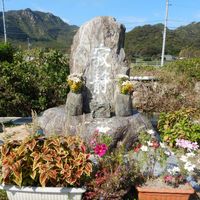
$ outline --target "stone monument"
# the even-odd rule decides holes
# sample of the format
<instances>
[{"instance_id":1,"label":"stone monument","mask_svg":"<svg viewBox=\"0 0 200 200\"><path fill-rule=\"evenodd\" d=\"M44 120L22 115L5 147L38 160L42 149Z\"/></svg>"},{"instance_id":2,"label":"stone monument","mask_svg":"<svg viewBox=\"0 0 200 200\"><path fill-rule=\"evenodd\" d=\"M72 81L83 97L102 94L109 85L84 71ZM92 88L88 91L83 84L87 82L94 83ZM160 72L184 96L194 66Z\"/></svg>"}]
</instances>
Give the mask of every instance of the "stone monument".
<instances>
[{"instance_id":1,"label":"stone monument","mask_svg":"<svg viewBox=\"0 0 200 200\"><path fill-rule=\"evenodd\" d=\"M118 75L129 77L129 68L125 59L124 45L125 33L125 27L121 24L117 23L113 17L96 17L82 26L80 28L74 37L73 44L71 49L70 64L70 76L76 76L81 74L84 84L80 93L76 94L69 93L65 107L61 107L49 109L39 118L40 127L44 129L46 134L56 133L61 134L69 133L72 134L80 134L84 137L88 137L99 127L107 127L113 136L113 145L115 146L119 140L120 141L124 142L128 149L134 143L140 131L153 128L151 124L145 117L138 113L137 114L133 114L130 103L131 101L129 94L121 94L119 88L117 79Z\"/></svg>"}]
</instances>

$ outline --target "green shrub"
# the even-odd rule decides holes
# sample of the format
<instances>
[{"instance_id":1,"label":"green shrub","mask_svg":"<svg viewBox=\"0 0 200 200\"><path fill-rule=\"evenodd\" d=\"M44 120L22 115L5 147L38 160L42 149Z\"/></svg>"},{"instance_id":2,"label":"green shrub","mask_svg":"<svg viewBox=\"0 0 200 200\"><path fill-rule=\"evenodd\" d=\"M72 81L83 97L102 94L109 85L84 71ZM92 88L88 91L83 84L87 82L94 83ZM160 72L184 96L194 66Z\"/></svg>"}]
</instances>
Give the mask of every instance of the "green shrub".
<instances>
[{"instance_id":1,"label":"green shrub","mask_svg":"<svg viewBox=\"0 0 200 200\"><path fill-rule=\"evenodd\" d=\"M189 140L193 142L198 142L199 145L200 143L200 124L194 123L192 120L192 116L195 110L189 109L185 110L181 110L173 112L166 113L162 113L160 116L158 123L158 129L161 135L161 138L166 142L172 147L176 144L175 143L176 139L182 139Z\"/></svg>"},{"instance_id":2,"label":"green shrub","mask_svg":"<svg viewBox=\"0 0 200 200\"><path fill-rule=\"evenodd\" d=\"M50 107L56 106L64 103L65 102L68 90L66 79L69 72L68 60L64 55L59 52L55 50L50 50L46 51L38 49L26 52L19 51L15 54L12 63L4 62L1 63L0 74L0 110L1 116L26 116L31 114L31 109L32 109L38 112L42 111Z\"/></svg>"},{"instance_id":3,"label":"green shrub","mask_svg":"<svg viewBox=\"0 0 200 200\"><path fill-rule=\"evenodd\" d=\"M14 49L11 45L12 44L6 43L7 44L1 43L0 44L0 62L6 61L8 62L12 62L13 60L13 55L15 50Z\"/></svg>"},{"instance_id":4,"label":"green shrub","mask_svg":"<svg viewBox=\"0 0 200 200\"><path fill-rule=\"evenodd\" d=\"M200 58L191 58L193 59L179 60L172 62L166 66L166 70L174 71L177 75L182 74L186 75L188 78L189 79L194 79L196 81L200 81Z\"/></svg>"}]
</instances>

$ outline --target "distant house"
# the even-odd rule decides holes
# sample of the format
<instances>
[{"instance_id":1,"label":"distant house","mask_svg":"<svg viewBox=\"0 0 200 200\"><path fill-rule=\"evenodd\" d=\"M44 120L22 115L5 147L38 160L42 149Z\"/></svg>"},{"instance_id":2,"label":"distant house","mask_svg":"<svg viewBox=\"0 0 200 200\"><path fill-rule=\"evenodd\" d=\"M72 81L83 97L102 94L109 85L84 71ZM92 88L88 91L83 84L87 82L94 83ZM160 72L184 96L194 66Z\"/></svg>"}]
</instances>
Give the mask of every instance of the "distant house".
<instances>
[{"instance_id":1,"label":"distant house","mask_svg":"<svg viewBox=\"0 0 200 200\"><path fill-rule=\"evenodd\" d=\"M171 61L176 60L176 57L172 55L165 55L164 58L166 61Z\"/></svg>"}]
</instances>

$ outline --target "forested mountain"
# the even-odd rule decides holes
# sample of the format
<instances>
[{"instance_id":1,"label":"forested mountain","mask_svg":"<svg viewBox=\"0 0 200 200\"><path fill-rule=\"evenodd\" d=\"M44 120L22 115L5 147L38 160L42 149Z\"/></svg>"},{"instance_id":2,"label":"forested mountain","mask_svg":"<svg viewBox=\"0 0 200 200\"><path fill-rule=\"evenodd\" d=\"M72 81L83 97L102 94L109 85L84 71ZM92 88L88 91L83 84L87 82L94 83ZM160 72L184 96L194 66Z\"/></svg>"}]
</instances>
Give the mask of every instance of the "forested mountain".
<instances>
[{"instance_id":1,"label":"forested mountain","mask_svg":"<svg viewBox=\"0 0 200 200\"><path fill-rule=\"evenodd\" d=\"M58 49L69 52L72 39L74 35L78 29L78 27L74 25L70 25L66 23L60 18L50 13L46 13L38 11L33 11L30 9L24 9L26 10L11 11L5 12L6 20L7 34L8 40L13 44L18 47L20 46L24 48L28 48L28 42L30 40L31 48L38 47L49 47ZM155 25L147 25L135 27L132 31L126 33L126 39L125 46L126 54L131 57L141 57L156 58L160 57L162 46L162 40L163 24L157 24ZM198 24L194 22L186 26L182 26L174 30L167 29L166 54L178 55L180 51L185 52L193 50L196 50L200 51L200 21ZM3 41L3 30L2 13L0 13L0 40Z\"/></svg>"},{"instance_id":2,"label":"forested mountain","mask_svg":"<svg viewBox=\"0 0 200 200\"><path fill-rule=\"evenodd\" d=\"M134 57L159 57L161 53L162 47L162 42L163 24L157 24L155 25L147 25L135 27L134 29L126 34L126 44L125 42L126 51L127 55ZM186 26L182 26L174 30L167 29L166 52L166 54L179 55L180 51L185 49L189 47L196 50L196 49L200 49L200 23L196 23L194 22Z\"/></svg>"},{"instance_id":3,"label":"forested mountain","mask_svg":"<svg viewBox=\"0 0 200 200\"><path fill-rule=\"evenodd\" d=\"M26 10L11 11L5 12L6 20L7 36L9 41L13 43L18 46L27 47L28 39L33 47L51 47L61 49L68 49L72 42L72 39L75 33L78 28L77 26L70 25L66 23L58 17L50 13L46 13L38 11L33 11L30 9L24 9ZM3 32L2 13L0 13L0 38L3 42Z\"/></svg>"}]
</instances>

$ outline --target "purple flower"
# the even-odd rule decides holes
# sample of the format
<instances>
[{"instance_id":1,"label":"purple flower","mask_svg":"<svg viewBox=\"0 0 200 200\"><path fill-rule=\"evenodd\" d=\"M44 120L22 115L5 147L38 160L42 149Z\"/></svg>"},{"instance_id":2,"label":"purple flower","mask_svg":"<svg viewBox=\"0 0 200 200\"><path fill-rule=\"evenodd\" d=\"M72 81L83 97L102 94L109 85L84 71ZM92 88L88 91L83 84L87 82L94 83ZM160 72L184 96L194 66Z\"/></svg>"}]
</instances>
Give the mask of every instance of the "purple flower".
<instances>
[{"instance_id":1,"label":"purple flower","mask_svg":"<svg viewBox=\"0 0 200 200\"><path fill-rule=\"evenodd\" d=\"M199 146L197 143L198 142L192 142L188 140L180 139L176 139L176 146L181 147L188 150L189 151L193 151L198 150Z\"/></svg>"}]
</instances>

